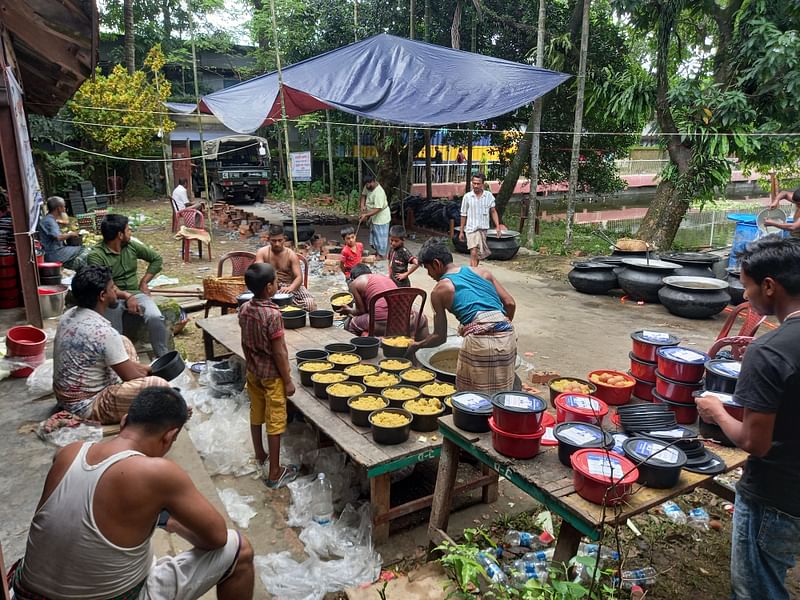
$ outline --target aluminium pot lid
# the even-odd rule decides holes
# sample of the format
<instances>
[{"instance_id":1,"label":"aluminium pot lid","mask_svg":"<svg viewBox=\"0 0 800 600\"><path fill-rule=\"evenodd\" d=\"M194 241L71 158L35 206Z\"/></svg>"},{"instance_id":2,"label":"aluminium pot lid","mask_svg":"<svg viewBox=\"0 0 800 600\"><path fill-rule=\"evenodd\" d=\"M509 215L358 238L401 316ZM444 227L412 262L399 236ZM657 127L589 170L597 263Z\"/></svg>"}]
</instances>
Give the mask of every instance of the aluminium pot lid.
<instances>
[{"instance_id":1,"label":"aluminium pot lid","mask_svg":"<svg viewBox=\"0 0 800 600\"><path fill-rule=\"evenodd\" d=\"M500 239L516 238L520 237L520 232L508 229L504 229L506 230L501 230L501 234ZM492 228L487 230L487 239L497 239L496 233L496 229Z\"/></svg>"},{"instance_id":2,"label":"aluminium pot lid","mask_svg":"<svg viewBox=\"0 0 800 600\"><path fill-rule=\"evenodd\" d=\"M637 258L626 258L621 262L625 265L637 269L663 271L677 270L682 266L678 264L657 259Z\"/></svg>"},{"instance_id":3,"label":"aluminium pot lid","mask_svg":"<svg viewBox=\"0 0 800 600\"><path fill-rule=\"evenodd\" d=\"M709 277L681 276L669 276L662 279L663 283L671 287L676 288L689 290L700 293L705 292L725 290L729 288L729 282Z\"/></svg>"}]
</instances>

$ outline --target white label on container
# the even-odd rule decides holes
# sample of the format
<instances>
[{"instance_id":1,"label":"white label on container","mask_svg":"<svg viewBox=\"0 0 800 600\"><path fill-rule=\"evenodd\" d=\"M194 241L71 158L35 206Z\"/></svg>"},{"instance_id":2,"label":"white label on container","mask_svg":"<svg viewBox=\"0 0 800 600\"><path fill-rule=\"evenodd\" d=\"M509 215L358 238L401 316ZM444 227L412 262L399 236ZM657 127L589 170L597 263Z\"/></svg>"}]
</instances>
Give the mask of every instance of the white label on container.
<instances>
[{"instance_id":1,"label":"white label on container","mask_svg":"<svg viewBox=\"0 0 800 600\"><path fill-rule=\"evenodd\" d=\"M646 457L654 457L652 459L671 464L677 464L679 455L674 448L667 447L661 444L647 441L640 441L636 443L635 448L636 452Z\"/></svg>"},{"instance_id":2,"label":"white label on container","mask_svg":"<svg viewBox=\"0 0 800 600\"><path fill-rule=\"evenodd\" d=\"M670 353L670 357L682 360L688 362L696 362L704 360L705 357L701 354L697 352L690 350L684 349L680 349L674 351Z\"/></svg>"},{"instance_id":3,"label":"white label on container","mask_svg":"<svg viewBox=\"0 0 800 600\"><path fill-rule=\"evenodd\" d=\"M731 376L738 377L740 374L741 367L741 363L737 362L727 362L723 363L718 363L717 368L721 371Z\"/></svg>"},{"instance_id":4,"label":"white label on container","mask_svg":"<svg viewBox=\"0 0 800 600\"><path fill-rule=\"evenodd\" d=\"M530 398L523 397L519 396L507 396L503 398L503 402L505 406L510 407L526 409L532 408L532 402Z\"/></svg>"},{"instance_id":5,"label":"white label on container","mask_svg":"<svg viewBox=\"0 0 800 600\"><path fill-rule=\"evenodd\" d=\"M655 436L663 437L682 438L684 435L684 430L678 429L669 430L649 431L650 435Z\"/></svg>"},{"instance_id":6,"label":"white label on container","mask_svg":"<svg viewBox=\"0 0 800 600\"><path fill-rule=\"evenodd\" d=\"M560 435L575 445L582 446L590 442L594 442L600 439L600 435L597 431L585 426L577 426L573 427L567 428L561 430Z\"/></svg>"},{"instance_id":7,"label":"white label on container","mask_svg":"<svg viewBox=\"0 0 800 600\"><path fill-rule=\"evenodd\" d=\"M668 341L670 338L669 334L661 332L642 330L642 337L649 340L656 341Z\"/></svg>"},{"instance_id":8,"label":"white label on container","mask_svg":"<svg viewBox=\"0 0 800 600\"><path fill-rule=\"evenodd\" d=\"M723 404L736 404L733 399L733 395L724 393L711 391L705 391L698 397L716 396Z\"/></svg>"},{"instance_id":9,"label":"white label on container","mask_svg":"<svg viewBox=\"0 0 800 600\"><path fill-rule=\"evenodd\" d=\"M547 427L546 426L544 435L542 436L542 440L544 441L553 442L557 442L557 440L554 435L554 431L553 427Z\"/></svg>"},{"instance_id":10,"label":"white label on container","mask_svg":"<svg viewBox=\"0 0 800 600\"><path fill-rule=\"evenodd\" d=\"M587 465L589 473L596 476L601 476L617 480L621 479L624 476L625 472L620 461L612 457L599 454L589 454L587 457Z\"/></svg>"},{"instance_id":11,"label":"white label on container","mask_svg":"<svg viewBox=\"0 0 800 600\"><path fill-rule=\"evenodd\" d=\"M473 410L477 410L485 408L490 406L490 402L485 398L481 396L475 395L462 395L458 397L458 403L468 408Z\"/></svg>"},{"instance_id":12,"label":"white label on container","mask_svg":"<svg viewBox=\"0 0 800 600\"><path fill-rule=\"evenodd\" d=\"M594 411L599 410L599 405L594 399L578 396L568 396L565 403L570 407L594 410Z\"/></svg>"}]
</instances>

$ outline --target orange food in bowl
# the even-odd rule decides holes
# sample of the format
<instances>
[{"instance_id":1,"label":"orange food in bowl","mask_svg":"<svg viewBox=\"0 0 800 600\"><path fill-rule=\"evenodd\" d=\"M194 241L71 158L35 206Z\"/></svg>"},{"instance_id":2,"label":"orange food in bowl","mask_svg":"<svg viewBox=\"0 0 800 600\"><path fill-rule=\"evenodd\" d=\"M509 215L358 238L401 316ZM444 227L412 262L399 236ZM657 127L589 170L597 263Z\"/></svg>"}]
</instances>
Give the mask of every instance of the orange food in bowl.
<instances>
[{"instance_id":1,"label":"orange food in bowl","mask_svg":"<svg viewBox=\"0 0 800 600\"><path fill-rule=\"evenodd\" d=\"M636 383L622 375L612 372L603 372L590 375L590 380L594 383L614 387L618 387L622 388L632 386Z\"/></svg>"}]
</instances>

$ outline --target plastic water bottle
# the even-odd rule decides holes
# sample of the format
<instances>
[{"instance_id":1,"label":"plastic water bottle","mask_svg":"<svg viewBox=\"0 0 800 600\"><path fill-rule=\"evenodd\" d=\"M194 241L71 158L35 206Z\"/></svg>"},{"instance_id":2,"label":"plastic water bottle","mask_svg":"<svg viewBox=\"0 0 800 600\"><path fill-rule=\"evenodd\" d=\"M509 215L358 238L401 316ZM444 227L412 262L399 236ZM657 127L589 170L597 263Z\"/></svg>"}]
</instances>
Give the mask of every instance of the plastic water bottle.
<instances>
[{"instance_id":1,"label":"plastic water bottle","mask_svg":"<svg viewBox=\"0 0 800 600\"><path fill-rule=\"evenodd\" d=\"M333 516L332 485L330 481L324 473L319 473L312 489L312 503L311 508L313 521L321 525L327 525L331 523Z\"/></svg>"},{"instance_id":2,"label":"plastic water bottle","mask_svg":"<svg viewBox=\"0 0 800 600\"><path fill-rule=\"evenodd\" d=\"M489 553L483 551L479 551L476 556L477 561L485 570L489 580L499 584L508 585L509 581L507 576L499 565Z\"/></svg>"},{"instance_id":3,"label":"plastic water bottle","mask_svg":"<svg viewBox=\"0 0 800 600\"><path fill-rule=\"evenodd\" d=\"M536 550L548 547L555 539L546 531L537 536L531 533L514 530L509 530L502 541L509 546L519 546Z\"/></svg>"},{"instance_id":4,"label":"plastic water bottle","mask_svg":"<svg viewBox=\"0 0 800 600\"><path fill-rule=\"evenodd\" d=\"M526 561L535 562L546 562L551 560L554 554L555 548L547 548L549 549L528 552L523 555L522 560Z\"/></svg>"},{"instance_id":5,"label":"plastic water bottle","mask_svg":"<svg viewBox=\"0 0 800 600\"><path fill-rule=\"evenodd\" d=\"M531 561L521 559L511 562L511 580L515 587L523 587L527 581L533 579L543 582L547 579L547 562Z\"/></svg>"},{"instance_id":6,"label":"plastic water bottle","mask_svg":"<svg viewBox=\"0 0 800 600\"><path fill-rule=\"evenodd\" d=\"M705 530L709 530L709 516L705 509L701 508L694 508L689 512L688 519L688 524L696 529Z\"/></svg>"},{"instance_id":7,"label":"plastic water bottle","mask_svg":"<svg viewBox=\"0 0 800 600\"><path fill-rule=\"evenodd\" d=\"M621 571L622 588L626 590L630 590L635 586L639 586L645 588L655 585L657 572L654 568L649 566L640 569Z\"/></svg>"},{"instance_id":8,"label":"plastic water bottle","mask_svg":"<svg viewBox=\"0 0 800 600\"><path fill-rule=\"evenodd\" d=\"M587 543L581 542L579 546L578 553L579 555L592 556L598 557L598 553L601 560L609 560L619 561L619 554L617 551L613 550L607 546L600 547L600 545L595 543Z\"/></svg>"},{"instance_id":9,"label":"plastic water bottle","mask_svg":"<svg viewBox=\"0 0 800 600\"><path fill-rule=\"evenodd\" d=\"M667 501L660 505L666 517L674 523L684 525L687 523L687 517L680 507L673 501Z\"/></svg>"}]
</instances>

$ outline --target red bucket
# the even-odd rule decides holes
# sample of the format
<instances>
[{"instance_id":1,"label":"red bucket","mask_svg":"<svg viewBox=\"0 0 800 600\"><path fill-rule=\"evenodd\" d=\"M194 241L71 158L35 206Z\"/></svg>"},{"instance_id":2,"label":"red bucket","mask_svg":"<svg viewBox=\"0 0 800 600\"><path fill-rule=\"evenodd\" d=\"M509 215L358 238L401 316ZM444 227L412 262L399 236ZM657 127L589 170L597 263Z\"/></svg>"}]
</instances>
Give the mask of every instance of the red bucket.
<instances>
[{"instance_id":1,"label":"red bucket","mask_svg":"<svg viewBox=\"0 0 800 600\"><path fill-rule=\"evenodd\" d=\"M11 371L10 376L14 378L21 378L28 377L33 371L37 367L45 361L45 354L43 350L40 354L28 356L21 356L15 357L9 356L8 359L13 362L24 362L28 366L21 367Z\"/></svg>"},{"instance_id":2,"label":"red bucket","mask_svg":"<svg viewBox=\"0 0 800 600\"><path fill-rule=\"evenodd\" d=\"M626 458L604 450L590 448L579 450L573 453L570 459L573 470L573 485L577 493L586 500L595 504L615 505L624 502L631 493L633 483L639 478L639 471L632 462Z\"/></svg>"},{"instance_id":3,"label":"red bucket","mask_svg":"<svg viewBox=\"0 0 800 600\"><path fill-rule=\"evenodd\" d=\"M667 400L678 403L685 404L694 404L694 392L701 390L704 384L702 382L696 383L687 383L675 381L666 377L657 371L656 391Z\"/></svg>"},{"instance_id":4,"label":"red bucket","mask_svg":"<svg viewBox=\"0 0 800 600\"><path fill-rule=\"evenodd\" d=\"M594 395L609 405L620 405L627 404L630 400L636 380L631 376L619 371L609 370L598 370L590 372L587 379L598 387ZM613 384L605 383L596 379L604 375L608 375L614 377L622 378L622 381L617 384Z\"/></svg>"},{"instance_id":5,"label":"red bucket","mask_svg":"<svg viewBox=\"0 0 800 600\"><path fill-rule=\"evenodd\" d=\"M521 459L526 459L533 458L539 452L541 439L545 432L544 426L532 434L516 434L504 431L496 425L493 416L487 420L492 433L492 444L494 449L501 454L514 458Z\"/></svg>"},{"instance_id":6,"label":"red bucket","mask_svg":"<svg viewBox=\"0 0 800 600\"><path fill-rule=\"evenodd\" d=\"M6 336L6 344L7 352L9 357L22 356L35 356L44 353L47 335L44 330L28 325L16 326L9 329Z\"/></svg>"}]
</instances>

